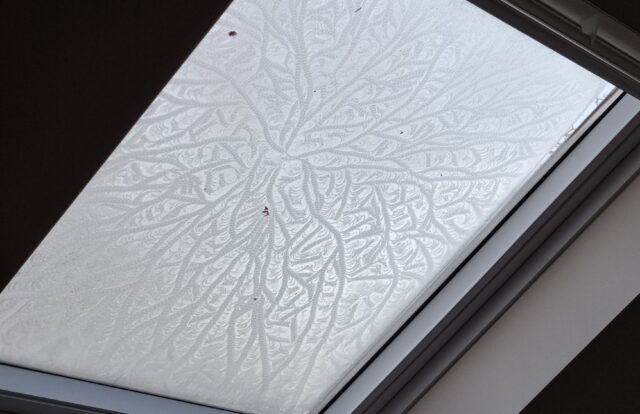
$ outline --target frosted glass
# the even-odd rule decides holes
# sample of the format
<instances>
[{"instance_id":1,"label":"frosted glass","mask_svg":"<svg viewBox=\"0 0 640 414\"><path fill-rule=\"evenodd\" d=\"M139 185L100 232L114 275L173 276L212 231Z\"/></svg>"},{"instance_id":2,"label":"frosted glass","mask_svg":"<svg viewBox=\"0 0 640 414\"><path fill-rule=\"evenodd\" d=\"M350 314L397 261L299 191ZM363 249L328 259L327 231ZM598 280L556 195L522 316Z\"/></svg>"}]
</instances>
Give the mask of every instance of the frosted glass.
<instances>
[{"instance_id":1,"label":"frosted glass","mask_svg":"<svg viewBox=\"0 0 640 414\"><path fill-rule=\"evenodd\" d=\"M609 84L462 0L298 1L235 0L228 9L0 295L0 360L8 363L240 411L266 413L317 411L445 277L452 264L459 260L552 157L575 128L612 89Z\"/></svg>"}]
</instances>

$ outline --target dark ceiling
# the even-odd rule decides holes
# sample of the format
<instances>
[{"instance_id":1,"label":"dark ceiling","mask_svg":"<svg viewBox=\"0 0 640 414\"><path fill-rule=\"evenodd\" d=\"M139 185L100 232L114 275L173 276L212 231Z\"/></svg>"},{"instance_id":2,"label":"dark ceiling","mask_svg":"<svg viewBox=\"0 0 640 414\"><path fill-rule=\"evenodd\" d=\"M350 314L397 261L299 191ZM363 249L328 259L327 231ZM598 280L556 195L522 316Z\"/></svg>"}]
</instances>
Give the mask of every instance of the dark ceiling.
<instances>
[{"instance_id":1,"label":"dark ceiling","mask_svg":"<svg viewBox=\"0 0 640 414\"><path fill-rule=\"evenodd\" d=\"M588 0L593 5L636 32L640 34L640 1L636 0Z\"/></svg>"},{"instance_id":2,"label":"dark ceiling","mask_svg":"<svg viewBox=\"0 0 640 414\"><path fill-rule=\"evenodd\" d=\"M640 331L637 326L640 319L640 296L638 296L530 402L520 414L546 414L577 413L581 414L628 413L640 413L640 356L637 349L640 344Z\"/></svg>"}]
</instances>

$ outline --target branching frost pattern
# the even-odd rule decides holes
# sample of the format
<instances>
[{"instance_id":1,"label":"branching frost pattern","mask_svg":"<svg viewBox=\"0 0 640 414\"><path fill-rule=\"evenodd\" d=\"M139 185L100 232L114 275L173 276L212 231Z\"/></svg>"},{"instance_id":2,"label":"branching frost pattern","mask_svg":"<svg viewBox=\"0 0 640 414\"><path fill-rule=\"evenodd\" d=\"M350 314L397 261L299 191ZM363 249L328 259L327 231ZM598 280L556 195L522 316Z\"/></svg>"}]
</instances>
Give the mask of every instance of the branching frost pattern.
<instances>
[{"instance_id":1,"label":"branching frost pattern","mask_svg":"<svg viewBox=\"0 0 640 414\"><path fill-rule=\"evenodd\" d=\"M214 405L255 412L311 412L399 324L412 304L430 290L445 266L469 243L543 162L584 111L605 93L605 83L462 1L324 1L236 0L141 118L0 298L0 356L9 362Z\"/></svg>"}]
</instances>

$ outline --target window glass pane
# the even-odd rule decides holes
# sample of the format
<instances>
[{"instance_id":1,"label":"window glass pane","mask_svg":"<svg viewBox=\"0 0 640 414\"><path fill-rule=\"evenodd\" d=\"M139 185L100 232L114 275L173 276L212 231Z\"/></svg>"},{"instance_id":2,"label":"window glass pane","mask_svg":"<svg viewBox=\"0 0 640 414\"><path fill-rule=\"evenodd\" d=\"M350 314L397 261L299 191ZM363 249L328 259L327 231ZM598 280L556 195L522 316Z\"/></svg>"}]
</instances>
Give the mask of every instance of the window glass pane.
<instances>
[{"instance_id":1,"label":"window glass pane","mask_svg":"<svg viewBox=\"0 0 640 414\"><path fill-rule=\"evenodd\" d=\"M0 297L0 360L7 363L235 410L265 413L318 411L440 283L532 182L566 146L571 132L612 89L610 85L463 0L294 1L235 0L25 264Z\"/></svg>"}]
</instances>

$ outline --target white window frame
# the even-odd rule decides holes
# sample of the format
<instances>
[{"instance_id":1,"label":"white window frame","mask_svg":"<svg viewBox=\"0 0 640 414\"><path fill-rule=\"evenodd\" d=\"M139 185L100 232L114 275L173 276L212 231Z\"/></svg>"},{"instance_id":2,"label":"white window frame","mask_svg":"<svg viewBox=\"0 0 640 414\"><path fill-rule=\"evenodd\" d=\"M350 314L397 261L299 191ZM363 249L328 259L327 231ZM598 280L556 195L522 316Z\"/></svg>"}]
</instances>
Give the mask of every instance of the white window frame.
<instances>
[{"instance_id":1,"label":"white window frame","mask_svg":"<svg viewBox=\"0 0 640 414\"><path fill-rule=\"evenodd\" d=\"M618 90L611 99L615 101L602 107L592 115L590 125L584 125L580 142L538 184L442 287L326 409L325 413L401 413L411 407L446 371L536 279L564 249L640 171L640 101Z\"/></svg>"}]
</instances>

